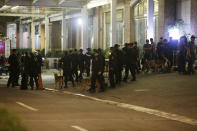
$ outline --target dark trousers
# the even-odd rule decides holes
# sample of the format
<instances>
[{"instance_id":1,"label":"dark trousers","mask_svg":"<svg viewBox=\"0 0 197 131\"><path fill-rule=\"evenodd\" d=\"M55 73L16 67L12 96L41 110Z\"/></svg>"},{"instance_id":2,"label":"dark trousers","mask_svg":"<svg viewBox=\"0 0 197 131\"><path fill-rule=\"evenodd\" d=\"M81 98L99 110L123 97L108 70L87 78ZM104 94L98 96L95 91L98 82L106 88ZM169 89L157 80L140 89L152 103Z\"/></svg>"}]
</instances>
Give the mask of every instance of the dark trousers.
<instances>
[{"instance_id":1,"label":"dark trousers","mask_svg":"<svg viewBox=\"0 0 197 131\"><path fill-rule=\"evenodd\" d=\"M16 71L16 75L15 84L18 85L19 85L18 80L19 82L20 73L20 69L18 69L17 73Z\"/></svg>"},{"instance_id":2,"label":"dark trousers","mask_svg":"<svg viewBox=\"0 0 197 131\"><path fill-rule=\"evenodd\" d=\"M78 74L78 70L79 69L75 68L73 70L73 76L74 74L77 82L78 80L78 76L79 78Z\"/></svg>"},{"instance_id":3,"label":"dark trousers","mask_svg":"<svg viewBox=\"0 0 197 131\"><path fill-rule=\"evenodd\" d=\"M115 74L116 84L120 84L122 79L122 68L120 67L116 69L115 70Z\"/></svg>"},{"instance_id":4,"label":"dark trousers","mask_svg":"<svg viewBox=\"0 0 197 131\"><path fill-rule=\"evenodd\" d=\"M110 85L113 89L115 86L115 74L114 70L109 70L109 77Z\"/></svg>"},{"instance_id":5,"label":"dark trousers","mask_svg":"<svg viewBox=\"0 0 197 131\"><path fill-rule=\"evenodd\" d=\"M34 89L34 81L36 85L36 89L38 89L38 75L30 75L30 83L29 83L31 87L31 89Z\"/></svg>"},{"instance_id":6,"label":"dark trousers","mask_svg":"<svg viewBox=\"0 0 197 131\"><path fill-rule=\"evenodd\" d=\"M74 80L71 72L69 71L64 71L64 77L65 87L67 87L67 82L70 80L72 83L74 87Z\"/></svg>"},{"instance_id":7,"label":"dark trousers","mask_svg":"<svg viewBox=\"0 0 197 131\"><path fill-rule=\"evenodd\" d=\"M179 69L180 74L181 73L185 73L186 72L185 69L186 64L186 60L185 56L181 55L180 54L178 59L179 65L178 64Z\"/></svg>"},{"instance_id":8,"label":"dark trousers","mask_svg":"<svg viewBox=\"0 0 197 131\"><path fill-rule=\"evenodd\" d=\"M11 83L13 88L15 85L17 73L17 71L10 71L9 76L8 82L7 83L7 87L11 86L10 85Z\"/></svg>"},{"instance_id":9,"label":"dark trousers","mask_svg":"<svg viewBox=\"0 0 197 131\"><path fill-rule=\"evenodd\" d=\"M136 64L130 64L127 66L126 67L124 80L127 80L128 79L129 71L130 71L134 81L136 78Z\"/></svg>"},{"instance_id":10,"label":"dark trousers","mask_svg":"<svg viewBox=\"0 0 197 131\"><path fill-rule=\"evenodd\" d=\"M28 79L28 75L25 73L22 74L21 86L21 90L23 90L27 89Z\"/></svg>"},{"instance_id":11,"label":"dark trousers","mask_svg":"<svg viewBox=\"0 0 197 131\"><path fill-rule=\"evenodd\" d=\"M92 72L91 83L91 89L95 90L96 86L96 81L97 79L100 85L100 89L103 90L105 89L104 84L104 79L103 74L99 75L98 76L98 72Z\"/></svg>"},{"instance_id":12,"label":"dark trousers","mask_svg":"<svg viewBox=\"0 0 197 131\"><path fill-rule=\"evenodd\" d=\"M87 77L91 76L90 75L90 64L88 64L85 66L86 74L87 72Z\"/></svg>"},{"instance_id":13,"label":"dark trousers","mask_svg":"<svg viewBox=\"0 0 197 131\"><path fill-rule=\"evenodd\" d=\"M83 70L84 72L84 67L83 66L79 66L80 74L79 73L79 78L82 78Z\"/></svg>"},{"instance_id":14,"label":"dark trousers","mask_svg":"<svg viewBox=\"0 0 197 131\"><path fill-rule=\"evenodd\" d=\"M193 65L195 61L195 57L191 57L190 59L189 57L188 66L188 73L193 73Z\"/></svg>"}]
</instances>

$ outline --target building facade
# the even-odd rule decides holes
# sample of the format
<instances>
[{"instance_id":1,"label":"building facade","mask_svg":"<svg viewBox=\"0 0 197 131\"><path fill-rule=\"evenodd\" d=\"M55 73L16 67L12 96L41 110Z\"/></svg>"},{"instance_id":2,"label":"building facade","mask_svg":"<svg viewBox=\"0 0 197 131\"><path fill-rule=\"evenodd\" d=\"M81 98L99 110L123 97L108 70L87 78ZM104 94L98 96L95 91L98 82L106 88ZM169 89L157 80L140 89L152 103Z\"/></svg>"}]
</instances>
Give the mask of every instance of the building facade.
<instances>
[{"instance_id":1,"label":"building facade","mask_svg":"<svg viewBox=\"0 0 197 131\"><path fill-rule=\"evenodd\" d=\"M120 44L122 47L126 43L137 41L140 47L144 44L146 39L154 38L155 42L158 42L159 38L163 37L167 39L171 37L169 33L170 28L179 28L179 35L197 35L197 19L196 14L197 0L111 0L98 0L100 1L92 0L80 9L66 9L61 12L47 16L37 17L21 18L17 24L18 28L17 27L18 36L16 41L16 47L21 48L45 49L46 53L51 50L61 50L74 49L99 48L106 49L115 44Z\"/></svg>"}]
</instances>

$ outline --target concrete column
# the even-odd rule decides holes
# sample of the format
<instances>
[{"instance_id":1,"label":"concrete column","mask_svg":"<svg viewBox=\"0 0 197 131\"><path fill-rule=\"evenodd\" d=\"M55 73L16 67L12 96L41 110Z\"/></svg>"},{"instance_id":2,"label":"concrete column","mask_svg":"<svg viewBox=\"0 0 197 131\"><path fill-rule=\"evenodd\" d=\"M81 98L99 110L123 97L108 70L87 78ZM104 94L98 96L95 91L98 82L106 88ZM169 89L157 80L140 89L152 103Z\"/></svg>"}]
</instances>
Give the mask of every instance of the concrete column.
<instances>
[{"instance_id":1,"label":"concrete column","mask_svg":"<svg viewBox=\"0 0 197 131\"><path fill-rule=\"evenodd\" d=\"M191 32L189 32L193 35L197 36L197 29L196 31L197 27L197 12L196 14L197 8L197 1L195 0L191 0L191 10L190 8L191 12L191 25L190 29L191 27Z\"/></svg>"},{"instance_id":2,"label":"concrete column","mask_svg":"<svg viewBox=\"0 0 197 131\"><path fill-rule=\"evenodd\" d=\"M128 43L131 42L132 37L131 39L131 31L132 33L131 28L131 26L132 16L131 16L133 12L131 13L130 1L129 1L125 3L124 16L124 43Z\"/></svg>"},{"instance_id":3,"label":"concrete column","mask_svg":"<svg viewBox=\"0 0 197 131\"><path fill-rule=\"evenodd\" d=\"M92 46L91 44L92 48L98 48L99 34L99 13L98 15L99 9L97 8L99 7L95 8L95 12L96 12L94 17L93 18L93 33L94 43Z\"/></svg>"},{"instance_id":4,"label":"concrete column","mask_svg":"<svg viewBox=\"0 0 197 131\"><path fill-rule=\"evenodd\" d=\"M31 32L30 28L31 30L31 25L29 24L27 25L28 39L27 44L26 46L25 44L26 48L32 48L31 44L32 46L32 42L30 41L32 41L31 36Z\"/></svg>"},{"instance_id":5,"label":"concrete column","mask_svg":"<svg viewBox=\"0 0 197 131\"><path fill-rule=\"evenodd\" d=\"M111 43L110 41L110 46L112 46L118 43L115 42L117 42L116 33L117 29L116 31L116 14L117 0L112 0L111 3L111 32L110 36L111 40L110 38Z\"/></svg>"},{"instance_id":6,"label":"concrete column","mask_svg":"<svg viewBox=\"0 0 197 131\"><path fill-rule=\"evenodd\" d=\"M176 1L174 0L159 0L159 17L158 15L159 19L158 17L159 28L158 26L159 37L163 37L167 39L168 39L169 35L168 31L168 27L175 24L176 16Z\"/></svg>"},{"instance_id":7,"label":"concrete column","mask_svg":"<svg viewBox=\"0 0 197 131\"><path fill-rule=\"evenodd\" d=\"M19 47L20 49L23 48L23 24L20 23L19 28Z\"/></svg>"},{"instance_id":8,"label":"concrete column","mask_svg":"<svg viewBox=\"0 0 197 131\"><path fill-rule=\"evenodd\" d=\"M31 29L31 33L32 47L32 51L36 50L35 49L35 23L33 18L32 17Z\"/></svg>"},{"instance_id":9,"label":"concrete column","mask_svg":"<svg viewBox=\"0 0 197 131\"><path fill-rule=\"evenodd\" d=\"M153 38L154 38L154 0L147 0L147 37L148 39Z\"/></svg>"},{"instance_id":10,"label":"concrete column","mask_svg":"<svg viewBox=\"0 0 197 131\"><path fill-rule=\"evenodd\" d=\"M82 38L81 36L82 40L82 44L81 47L83 50L87 50L86 49L88 46L88 28L87 30L88 26L87 23L88 25L88 13L87 8L85 5L82 10Z\"/></svg>"},{"instance_id":11,"label":"concrete column","mask_svg":"<svg viewBox=\"0 0 197 131\"><path fill-rule=\"evenodd\" d=\"M62 18L62 36L61 49L62 51L67 49L68 47L68 31L67 22L65 18L66 14L66 11L63 11Z\"/></svg>"},{"instance_id":12,"label":"concrete column","mask_svg":"<svg viewBox=\"0 0 197 131\"><path fill-rule=\"evenodd\" d=\"M49 49L50 40L49 39L50 35L49 37L50 33L49 30L49 19L46 15L45 20L45 53L46 55Z\"/></svg>"}]
</instances>

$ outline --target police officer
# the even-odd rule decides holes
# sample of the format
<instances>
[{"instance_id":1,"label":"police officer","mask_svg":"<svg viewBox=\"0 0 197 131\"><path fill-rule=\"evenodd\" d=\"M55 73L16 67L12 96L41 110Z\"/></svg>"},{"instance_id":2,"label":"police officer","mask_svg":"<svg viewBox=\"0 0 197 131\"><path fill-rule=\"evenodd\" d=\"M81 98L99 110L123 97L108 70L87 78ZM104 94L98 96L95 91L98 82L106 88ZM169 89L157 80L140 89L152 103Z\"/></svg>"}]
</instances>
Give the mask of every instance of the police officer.
<instances>
[{"instance_id":1,"label":"police officer","mask_svg":"<svg viewBox=\"0 0 197 131\"><path fill-rule=\"evenodd\" d=\"M116 64L114 51L114 47L111 47L110 49L109 64L109 74L110 88L115 88L115 71L117 68Z\"/></svg>"},{"instance_id":2,"label":"police officer","mask_svg":"<svg viewBox=\"0 0 197 131\"><path fill-rule=\"evenodd\" d=\"M85 68L87 75L88 78L90 75L90 68L92 56L91 51L90 53L91 49L89 48L87 48L87 51L85 55Z\"/></svg>"},{"instance_id":3,"label":"police officer","mask_svg":"<svg viewBox=\"0 0 197 131\"><path fill-rule=\"evenodd\" d=\"M98 80L100 85L100 92L104 92L105 89L104 80L103 74L104 70L104 65L103 60L101 56L100 54L99 56L99 51L97 50L95 50L93 59L92 60L92 71L91 84L91 88L89 90L90 93L94 93L95 91L96 85L95 87L96 81L97 80Z\"/></svg>"},{"instance_id":4,"label":"police officer","mask_svg":"<svg viewBox=\"0 0 197 131\"><path fill-rule=\"evenodd\" d=\"M115 44L114 48L114 52L116 59L115 57L117 68L115 71L116 80L116 84L121 84L122 76L123 62L123 55L120 49L119 50L120 45L116 44Z\"/></svg>"},{"instance_id":5,"label":"police officer","mask_svg":"<svg viewBox=\"0 0 197 131\"><path fill-rule=\"evenodd\" d=\"M153 38L150 38L150 43L152 48L151 53L151 58L153 61L156 57L156 51L155 50L156 46L154 42Z\"/></svg>"},{"instance_id":6,"label":"police officer","mask_svg":"<svg viewBox=\"0 0 197 131\"><path fill-rule=\"evenodd\" d=\"M30 83L29 83L31 87L32 91L34 88L34 82L36 85L36 89L39 89L38 84L38 73L39 75L38 62L37 57L32 53L30 53L29 64L29 69Z\"/></svg>"},{"instance_id":7,"label":"police officer","mask_svg":"<svg viewBox=\"0 0 197 131\"><path fill-rule=\"evenodd\" d=\"M180 39L179 48L178 61L179 65L178 63L179 70L179 74L180 73L186 74L185 65L186 67L186 62L187 48L187 38L184 36L183 35Z\"/></svg>"},{"instance_id":8,"label":"police officer","mask_svg":"<svg viewBox=\"0 0 197 131\"><path fill-rule=\"evenodd\" d=\"M193 65L195 61L196 52L195 41L195 37L193 34L191 37L191 40L188 44L188 74L194 74Z\"/></svg>"},{"instance_id":9,"label":"police officer","mask_svg":"<svg viewBox=\"0 0 197 131\"><path fill-rule=\"evenodd\" d=\"M29 62L29 57L27 52L26 51L25 55L22 56L21 61L23 69L22 72L21 88L21 90L26 90L27 88L28 80L29 68L29 64L32 64L30 63Z\"/></svg>"},{"instance_id":10,"label":"police officer","mask_svg":"<svg viewBox=\"0 0 197 131\"><path fill-rule=\"evenodd\" d=\"M124 47L122 48L123 56L123 66L125 69L125 74L128 74L129 69L128 71L129 66L128 63L128 49L129 43L125 43ZM126 81L126 80L125 76L123 80Z\"/></svg>"},{"instance_id":11,"label":"police officer","mask_svg":"<svg viewBox=\"0 0 197 131\"><path fill-rule=\"evenodd\" d=\"M79 69L80 71L79 78L82 78L82 76L84 69L85 63L84 65L85 59L85 55L84 57L83 51L81 48L80 51L78 52L80 52L78 56L79 60L78 63L79 61Z\"/></svg>"},{"instance_id":12,"label":"police officer","mask_svg":"<svg viewBox=\"0 0 197 131\"><path fill-rule=\"evenodd\" d=\"M143 70L146 70L144 69L148 70L147 62L150 60L151 60L152 49L152 45L150 43L149 45L149 40L147 38L146 43L145 45L144 43L143 50Z\"/></svg>"},{"instance_id":13,"label":"police officer","mask_svg":"<svg viewBox=\"0 0 197 131\"><path fill-rule=\"evenodd\" d=\"M63 60L63 73L65 85L64 89L65 88L69 87L68 86L67 83L70 79L72 82L74 88L74 80L72 76L72 70L71 66L72 68L72 63L71 59L68 54L69 53L65 52Z\"/></svg>"},{"instance_id":14,"label":"police officer","mask_svg":"<svg viewBox=\"0 0 197 131\"><path fill-rule=\"evenodd\" d=\"M19 63L18 58L16 54L16 49L14 49L13 48L12 53L9 57L8 59L9 67L9 78L7 83L7 87L8 89L11 83L13 88L14 86L15 88L15 84L17 75L17 71L19 67Z\"/></svg>"},{"instance_id":15,"label":"police officer","mask_svg":"<svg viewBox=\"0 0 197 131\"><path fill-rule=\"evenodd\" d=\"M129 69L131 73L133 78L132 81L136 81L136 67L138 55L138 52L133 43L131 43L130 45L129 43L128 52L128 59L129 57L128 62L129 68L127 69ZM125 78L127 79L128 78L128 74L125 74Z\"/></svg>"},{"instance_id":16,"label":"police officer","mask_svg":"<svg viewBox=\"0 0 197 131\"><path fill-rule=\"evenodd\" d=\"M77 49L74 49L72 52L72 56L71 54L72 60L71 58L72 64L72 74L75 75L76 81L78 81L78 60L79 62L78 58Z\"/></svg>"}]
</instances>

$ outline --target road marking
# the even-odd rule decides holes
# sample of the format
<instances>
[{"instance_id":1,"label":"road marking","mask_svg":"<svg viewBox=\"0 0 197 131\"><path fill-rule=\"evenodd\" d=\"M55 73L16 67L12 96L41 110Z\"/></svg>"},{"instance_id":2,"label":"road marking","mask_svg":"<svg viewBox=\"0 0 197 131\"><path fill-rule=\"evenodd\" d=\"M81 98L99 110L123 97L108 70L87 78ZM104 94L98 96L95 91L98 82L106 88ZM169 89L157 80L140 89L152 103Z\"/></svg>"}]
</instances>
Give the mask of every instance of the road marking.
<instances>
[{"instance_id":1,"label":"road marking","mask_svg":"<svg viewBox=\"0 0 197 131\"><path fill-rule=\"evenodd\" d=\"M15 102L21 106L33 111L38 111L38 109L36 109L21 102Z\"/></svg>"},{"instance_id":2,"label":"road marking","mask_svg":"<svg viewBox=\"0 0 197 131\"><path fill-rule=\"evenodd\" d=\"M123 103L115 102L116 101L105 100L89 96L84 95L82 94L78 94L66 91L63 91L63 93L70 95L78 96L86 98L92 100L108 104L127 109L135 110L136 111L145 113L160 117L165 118L171 120L178 121L183 123L192 125L197 126L197 120L195 119L190 118L183 116L175 114L165 112L153 109L151 109L139 106Z\"/></svg>"},{"instance_id":3,"label":"road marking","mask_svg":"<svg viewBox=\"0 0 197 131\"><path fill-rule=\"evenodd\" d=\"M45 88L45 90L52 91L60 91L58 90L49 88Z\"/></svg>"},{"instance_id":4,"label":"road marking","mask_svg":"<svg viewBox=\"0 0 197 131\"><path fill-rule=\"evenodd\" d=\"M76 129L80 131L89 131L85 129L75 125L76 126L71 126L71 127Z\"/></svg>"},{"instance_id":5,"label":"road marking","mask_svg":"<svg viewBox=\"0 0 197 131\"><path fill-rule=\"evenodd\" d=\"M139 89L134 91L139 92L145 92L150 90L144 89Z\"/></svg>"}]
</instances>

